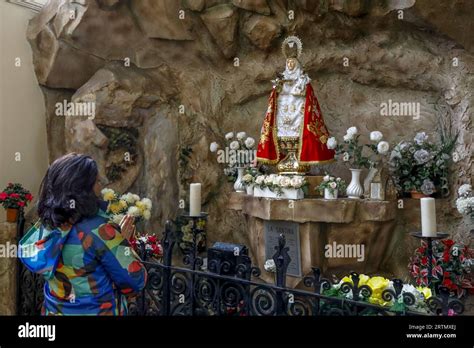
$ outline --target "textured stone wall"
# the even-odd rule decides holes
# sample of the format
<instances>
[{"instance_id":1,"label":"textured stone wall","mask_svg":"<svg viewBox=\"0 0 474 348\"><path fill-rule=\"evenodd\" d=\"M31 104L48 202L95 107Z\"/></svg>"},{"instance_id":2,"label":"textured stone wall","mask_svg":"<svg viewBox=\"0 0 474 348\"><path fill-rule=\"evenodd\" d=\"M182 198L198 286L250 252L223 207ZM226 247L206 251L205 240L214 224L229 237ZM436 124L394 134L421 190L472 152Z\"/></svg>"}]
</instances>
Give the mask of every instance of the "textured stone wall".
<instances>
[{"instance_id":1,"label":"textured stone wall","mask_svg":"<svg viewBox=\"0 0 474 348\"><path fill-rule=\"evenodd\" d=\"M0 244L2 247L0 258L0 315L16 315L17 285L17 266L18 260L16 256L17 231L16 224L4 222L0 223Z\"/></svg>"},{"instance_id":2,"label":"textured stone wall","mask_svg":"<svg viewBox=\"0 0 474 348\"><path fill-rule=\"evenodd\" d=\"M179 200L187 197L187 187L190 182L202 182L205 209L210 212L209 239L248 243L244 220L238 213L225 210L230 188L209 149L211 141L222 141L225 132L242 130L257 138L271 88L270 80L285 66L280 46L284 37L290 33L300 36L304 46L301 60L312 81L330 132L341 138L348 126L356 126L364 133L378 128L392 142L412 138L417 131L426 131L432 139L437 139L436 127L440 121L461 132L456 147L459 158L453 169L452 190L472 179L472 96L474 62L473 7L468 0L438 2L427 0L320 0L188 0L184 1L170 0L52 0L30 23L27 35L32 47L36 73L45 97L50 159L70 151L88 153L98 160L104 173L116 173L110 185L121 191L130 190L149 196L154 202L153 218L149 226L152 231L162 230L164 220L176 216ZM64 101L96 101L96 119L54 116L54 103ZM421 118L380 116L380 104L389 100L421 103ZM453 194L448 199L440 223L455 234L465 236L471 227L455 210ZM123 150L111 148L110 130L118 127L131 134L135 144L132 164L123 164ZM340 163L323 168L348 179L349 173ZM411 229L399 228L400 240ZM413 210L402 214L416 214Z\"/></svg>"}]
</instances>

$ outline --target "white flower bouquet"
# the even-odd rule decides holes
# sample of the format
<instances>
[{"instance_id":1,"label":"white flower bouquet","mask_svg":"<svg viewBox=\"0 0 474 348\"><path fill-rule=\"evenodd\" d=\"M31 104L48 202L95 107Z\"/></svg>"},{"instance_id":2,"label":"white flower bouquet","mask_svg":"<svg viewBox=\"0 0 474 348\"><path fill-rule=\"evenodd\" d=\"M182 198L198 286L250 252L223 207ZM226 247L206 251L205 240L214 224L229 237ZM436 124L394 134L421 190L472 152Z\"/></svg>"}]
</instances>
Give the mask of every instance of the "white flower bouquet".
<instances>
[{"instance_id":1,"label":"white flower bouquet","mask_svg":"<svg viewBox=\"0 0 474 348\"><path fill-rule=\"evenodd\" d=\"M125 215L130 215L134 217L136 222L142 220L149 220L151 216L152 201L148 198L141 198L137 195L129 192L125 194L121 195L109 188L104 188L101 192L103 200L108 202L107 212L111 215L111 219L114 223L119 224Z\"/></svg>"},{"instance_id":2,"label":"white flower bouquet","mask_svg":"<svg viewBox=\"0 0 474 348\"><path fill-rule=\"evenodd\" d=\"M405 192L420 192L426 195L431 195L441 186L443 182L447 182L449 164L456 139L455 137L443 144L436 144L428 141L428 137L423 131L417 134L412 141L403 141L396 145L391 152L390 156L389 165L390 171L400 193Z\"/></svg>"},{"instance_id":3,"label":"white flower bouquet","mask_svg":"<svg viewBox=\"0 0 474 348\"><path fill-rule=\"evenodd\" d=\"M255 194L256 197L281 198L296 199L300 199L304 197L304 190L308 184L305 178L299 175L289 176L283 175L271 174L269 175L259 175L255 178L254 183L256 189Z\"/></svg>"},{"instance_id":4,"label":"white flower bouquet","mask_svg":"<svg viewBox=\"0 0 474 348\"><path fill-rule=\"evenodd\" d=\"M328 139L327 144L328 148L336 151L336 155L340 158L352 168L356 169L360 169L364 167L368 168L374 165L377 160L371 156L364 155L364 146L372 150L373 154L384 156L388 154L390 147L389 143L383 140L383 134L379 131L372 131L369 137L372 143L366 144L360 144L359 140L360 136L356 127L350 127L346 132L343 138L343 143L339 144L334 136Z\"/></svg>"},{"instance_id":5,"label":"white flower bouquet","mask_svg":"<svg viewBox=\"0 0 474 348\"><path fill-rule=\"evenodd\" d=\"M347 186L344 180L343 180L339 177L329 176L331 175L326 174L323 179L319 186L314 189L321 191L319 192L323 193L327 189L333 196L335 192L341 192L345 190Z\"/></svg>"},{"instance_id":6,"label":"white flower bouquet","mask_svg":"<svg viewBox=\"0 0 474 348\"><path fill-rule=\"evenodd\" d=\"M217 161L225 165L224 173L231 181L235 181L237 174L237 168L248 167L255 162L256 156L256 150L255 148L256 142L254 138L250 137L244 132L239 132L234 135L234 132L225 133L225 145L223 148L216 142L212 142L210 145L210 151L217 154Z\"/></svg>"},{"instance_id":7,"label":"white flower bouquet","mask_svg":"<svg viewBox=\"0 0 474 348\"><path fill-rule=\"evenodd\" d=\"M474 198L472 190L472 186L469 184L464 184L459 187L458 192L459 196L456 201L456 207L459 213L463 215L470 216L473 221L474 219Z\"/></svg>"}]
</instances>

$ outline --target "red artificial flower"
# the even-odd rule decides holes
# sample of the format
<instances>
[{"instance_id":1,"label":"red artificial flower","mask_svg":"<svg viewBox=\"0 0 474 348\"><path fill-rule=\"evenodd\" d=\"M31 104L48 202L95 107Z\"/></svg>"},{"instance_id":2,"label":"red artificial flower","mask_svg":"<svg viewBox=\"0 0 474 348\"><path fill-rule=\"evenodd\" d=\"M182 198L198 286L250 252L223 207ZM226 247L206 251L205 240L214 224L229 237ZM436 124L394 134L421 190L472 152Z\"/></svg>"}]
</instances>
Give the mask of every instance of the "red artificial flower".
<instances>
[{"instance_id":1,"label":"red artificial flower","mask_svg":"<svg viewBox=\"0 0 474 348\"><path fill-rule=\"evenodd\" d=\"M5 192L1 192L0 195L0 201L2 201L6 199L7 197L8 199L8 194Z\"/></svg>"},{"instance_id":2,"label":"red artificial flower","mask_svg":"<svg viewBox=\"0 0 474 348\"><path fill-rule=\"evenodd\" d=\"M8 196L11 198L19 198L20 196L16 193L12 193Z\"/></svg>"},{"instance_id":3,"label":"red artificial flower","mask_svg":"<svg viewBox=\"0 0 474 348\"><path fill-rule=\"evenodd\" d=\"M443 254L443 262L447 262L445 263L449 262L450 258L450 255L449 250L446 250Z\"/></svg>"},{"instance_id":4,"label":"red artificial flower","mask_svg":"<svg viewBox=\"0 0 474 348\"><path fill-rule=\"evenodd\" d=\"M449 289L455 288L455 286L452 281L449 278L445 278L442 283L442 285L447 287Z\"/></svg>"},{"instance_id":5,"label":"red artificial flower","mask_svg":"<svg viewBox=\"0 0 474 348\"><path fill-rule=\"evenodd\" d=\"M150 236L148 238L148 242L152 243L156 243L157 241L157 239L155 235Z\"/></svg>"},{"instance_id":6,"label":"red artificial flower","mask_svg":"<svg viewBox=\"0 0 474 348\"><path fill-rule=\"evenodd\" d=\"M25 199L29 201L32 201L33 197L30 193L28 193L25 195Z\"/></svg>"},{"instance_id":7,"label":"red artificial flower","mask_svg":"<svg viewBox=\"0 0 474 348\"><path fill-rule=\"evenodd\" d=\"M452 247L455 243L454 241L450 239L445 239L447 240L443 240L441 241L448 249Z\"/></svg>"},{"instance_id":8,"label":"red artificial flower","mask_svg":"<svg viewBox=\"0 0 474 348\"><path fill-rule=\"evenodd\" d=\"M423 258L422 256L421 263L423 265L427 265L428 261L428 259L425 255Z\"/></svg>"},{"instance_id":9,"label":"red artificial flower","mask_svg":"<svg viewBox=\"0 0 474 348\"><path fill-rule=\"evenodd\" d=\"M25 202L21 201L19 203L18 201L18 206L23 207L25 206Z\"/></svg>"}]
</instances>

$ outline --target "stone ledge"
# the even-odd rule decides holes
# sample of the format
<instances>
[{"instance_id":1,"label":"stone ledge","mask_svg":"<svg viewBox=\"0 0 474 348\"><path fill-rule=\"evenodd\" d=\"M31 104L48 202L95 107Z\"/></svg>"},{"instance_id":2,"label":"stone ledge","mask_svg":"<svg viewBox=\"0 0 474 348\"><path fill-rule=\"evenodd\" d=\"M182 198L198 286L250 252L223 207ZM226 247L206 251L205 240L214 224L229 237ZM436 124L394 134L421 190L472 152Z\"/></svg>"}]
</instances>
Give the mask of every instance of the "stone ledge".
<instances>
[{"instance_id":1,"label":"stone ledge","mask_svg":"<svg viewBox=\"0 0 474 348\"><path fill-rule=\"evenodd\" d=\"M17 279L17 257L0 257L0 315L15 315L16 311ZM0 245L7 245L8 242L13 245L17 245L17 228L16 224L4 222L0 224Z\"/></svg>"},{"instance_id":2,"label":"stone ledge","mask_svg":"<svg viewBox=\"0 0 474 348\"><path fill-rule=\"evenodd\" d=\"M389 221L395 219L397 211L397 206L395 201L378 201L346 199L328 200L311 198L293 201L293 208L289 208L289 201L284 199L278 199L258 198L241 193L233 193L229 196L228 209L237 210L241 210L244 214L264 220L277 220L292 221L301 223L312 222L343 223L348 223L356 221Z\"/></svg>"}]
</instances>

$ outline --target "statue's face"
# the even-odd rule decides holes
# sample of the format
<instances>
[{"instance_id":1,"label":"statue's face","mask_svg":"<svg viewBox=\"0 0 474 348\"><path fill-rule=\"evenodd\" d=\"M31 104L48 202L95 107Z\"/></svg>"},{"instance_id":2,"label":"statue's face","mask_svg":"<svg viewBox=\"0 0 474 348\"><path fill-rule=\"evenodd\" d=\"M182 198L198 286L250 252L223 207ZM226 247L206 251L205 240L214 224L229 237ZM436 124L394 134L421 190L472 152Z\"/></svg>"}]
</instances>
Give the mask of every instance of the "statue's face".
<instances>
[{"instance_id":1,"label":"statue's face","mask_svg":"<svg viewBox=\"0 0 474 348\"><path fill-rule=\"evenodd\" d=\"M287 68L291 71L293 71L296 65L296 63L295 59L291 58L287 60Z\"/></svg>"}]
</instances>

